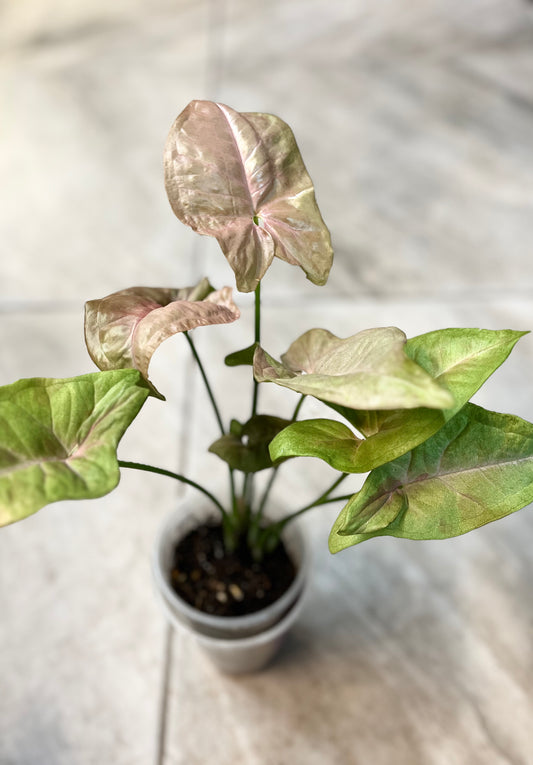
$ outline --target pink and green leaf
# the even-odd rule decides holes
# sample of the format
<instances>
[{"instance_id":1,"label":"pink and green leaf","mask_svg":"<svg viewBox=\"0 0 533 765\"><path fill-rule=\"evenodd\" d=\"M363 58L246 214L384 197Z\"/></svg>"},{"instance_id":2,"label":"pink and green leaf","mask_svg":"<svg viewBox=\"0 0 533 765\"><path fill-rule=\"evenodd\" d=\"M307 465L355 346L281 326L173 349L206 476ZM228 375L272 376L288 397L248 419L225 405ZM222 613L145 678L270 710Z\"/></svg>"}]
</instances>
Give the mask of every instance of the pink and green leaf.
<instances>
[{"instance_id":1,"label":"pink and green leaf","mask_svg":"<svg viewBox=\"0 0 533 765\"><path fill-rule=\"evenodd\" d=\"M226 287L215 292L206 279L202 279L197 286L178 289L136 287L120 291L103 298L87 302L85 312L85 339L90 356L99 369L104 370L130 368L137 369L147 382L149 365L153 354L160 344L173 335L202 326L229 323L239 318L240 313L231 296L231 288ZM152 393L163 399L151 383Z\"/></svg>"},{"instance_id":2,"label":"pink and green leaf","mask_svg":"<svg viewBox=\"0 0 533 765\"><path fill-rule=\"evenodd\" d=\"M510 330L444 329L422 335L408 340L405 347L406 354L429 374L436 382L453 396L455 404L451 407L440 410L426 408L365 410L330 404L334 409L345 417L365 438L359 440L346 426L336 435L339 425L330 426L329 438L323 439L324 420L317 429L312 421L292 424L275 438L271 445L271 454L274 459L298 456L318 456L342 472L366 472L395 459L424 441L436 432L455 415L508 356L516 343L526 333Z\"/></svg>"},{"instance_id":3,"label":"pink and green leaf","mask_svg":"<svg viewBox=\"0 0 533 765\"><path fill-rule=\"evenodd\" d=\"M327 280L333 257L329 233L323 221L316 203L313 185L305 167L291 129L275 115L256 113L240 113L223 104L206 101L192 101L178 117L170 130L165 151L165 182L169 200L176 217L199 233L215 237L235 274L238 289L244 293L254 290L275 257L302 268L312 283L323 285Z\"/></svg>"},{"instance_id":4,"label":"pink and green leaf","mask_svg":"<svg viewBox=\"0 0 533 765\"><path fill-rule=\"evenodd\" d=\"M453 396L405 353L406 336L398 328L389 327L365 330L344 340L323 329L314 329L307 332L295 341L281 358L281 363L276 361L261 348L256 349L254 360L254 377L260 382L273 382L302 394L310 395L327 402L354 409L370 410L425 407L444 409L453 406Z\"/></svg>"}]
</instances>

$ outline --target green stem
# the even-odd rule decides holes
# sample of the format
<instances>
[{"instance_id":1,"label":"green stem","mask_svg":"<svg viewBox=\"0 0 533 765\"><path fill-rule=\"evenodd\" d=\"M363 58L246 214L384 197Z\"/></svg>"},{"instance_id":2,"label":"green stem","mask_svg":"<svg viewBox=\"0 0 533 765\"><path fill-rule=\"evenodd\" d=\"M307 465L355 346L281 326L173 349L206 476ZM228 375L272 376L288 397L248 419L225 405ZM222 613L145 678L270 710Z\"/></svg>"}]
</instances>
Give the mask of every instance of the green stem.
<instances>
[{"instance_id":1,"label":"green stem","mask_svg":"<svg viewBox=\"0 0 533 765\"><path fill-rule=\"evenodd\" d=\"M259 520L262 516L266 503L274 482L278 474L278 471L281 463L274 467L270 476L259 505L257 513L257 519ZM291 419L291 422L295 422L297 419L301 408L306 397L306 394L302 394L296 406Z\"/></svg>"},{"instance_id":2,"label":"green stem","mask_svg":"<svg viewBox=\"0 0 533 765\"><path fill-rule=\"evenodd\" d=\"M283 519L283 524L286 525L289 521L310 509L330 503L333 503L339 501L347 501L353 497L353 493L343 495L339 495L331 497L324 498L293 513Z\"/></svg>"},{"instance_id":3,"label":"green stem","mask_svg":"<svg viewBox=\"0 0 533 765\"><path fill-rule=\"evenodd\" d=\"M348 474L344 473L335 481L329 489L313 502L301 508L297 511L268 526L260 531L256 544L257 549L261 552L274 550L279 543L280 537L284 529L291 521L311 508L329 503L345 500L349 500L353 495L351 494L340 496L330 497L331 492L346 478Z\"/></svg>"},{"instance_id":4,"label":"green stem","mask_svg":"<svg viewBox=\"0 0 533 765\"><path fill-rule=\"evenodd\" d=\"M260 345L261 323L261 283L259 282L255 290L255 303L254 326L254 341L256 345ZM254 417L257 411L258 397L259 383L254 379L252 410L252 417Z\"/></svg>"},{"instance_id":5,"label":"green stem","mask_svg":"<svg viewBox=\"0 0 533 765\"><path fill-rule=\"evenodd\" d=\"M124 468L129 468L153 473L173 478L179 481L191 486L201 492L213 502L225 518L228 514L222 505L213 494L196 482L180 474L164 469L142 463L140 463L118 460L119 467Z\"/></svg>"},{"instance_id":6,"label":"green stem","mask_svg":"<svg viewBox=\"0 0 533 765\"><path fill-rule=\"evenodd\" d=\"M273 484L277 476L280 465L278 465L273 468L259 505L256 515L258 521L261 518L269 495Z\"/></svg>"},{"instance_id":7,"label":"green stem","mask_svg":"<svg viewBox=\"0 0 533 765\"><path fill-rule=\"evenodd\" d=\"M255 292L254 330L254 342L256 347L260 345L261 325L261 283L258 282ZM249 507L248 500L253 497L254 474L250 473L245 475L243 490L243 502ZM253 394L251 418L255 417L257 412L259 384L254 377L253 384Z\"/></svg>"},{"instance_id":8,"label":"green stem","mask_svg":"<svg viewBox=\"0 0 533 765\"><path fill-rule=\"evenodd\" d=\"M222 435L225 435L225 430L219 410L210 385L204 368L192 339L187 331L183 332L183 333L190 347L195 360L197 364L208 394L210 400Z\"/></svg>"},{"instance_id":9,"label":"green stem","mask_svg":"<svg viewBox=\"0 0 533 765\"><path fill-rule=\"evenodd\" d=\"M293 414L291 420L291 422L295 422L298 418L299 412L303 404L306 397L306 394L301 394L301 396L296 406Z\"/></svg>"},{"instance_id":10,"label":"green stem","mask_svg":"<svg viewBox=\"0 0 533 765\"><path fill-rule=\"evenodd\" d=\"M194 343L188 332L185 330L184 335L189 345L194 358L197 364L210 400L222 435L225 435L225 430L220 413L219 409L217 404L204 367L199 356ZM234 511L236 507L236 493L234 475L233 469L229 468L229 472L231 499Z\"/></svg>"},{"instance_id":11,"label":"green stem","mask_svg":"<svg viewBox=\"0 0 533 765\"><path fill-rule=\"evenodd\" d=\"M298 514L304 511L320 504L323 504L325 499L348 477L349 473L342 473L333 483L318 499L311 503L305 506L298 511L297 510Z\"/></svg>"},{"instance_id":12,"label":"green stem","mask_svg":"<svg viewBox=\"0 0 533 765\"><path fill-rule=\"evenodd\" d=\"M249 496L251 487L251 481L253 474L251 473L247 473L244 475L243 484L242 495L245 505L247 505L249 500Z\"/></svg>"},{"instance_id":13,"label":"green stem","mask_svg":"<svg viewBox=\"0 0 533 765\"><path fill-rule=\"evenodd\" d=\"M331 492L342 482L348 477L349 473L343 473L320 497L291 514L282 519L278 524L283 528L292 520L312 508L328 503L351 498L352 494L342 496L330 497Z\"/></svg>"}]
</instances>

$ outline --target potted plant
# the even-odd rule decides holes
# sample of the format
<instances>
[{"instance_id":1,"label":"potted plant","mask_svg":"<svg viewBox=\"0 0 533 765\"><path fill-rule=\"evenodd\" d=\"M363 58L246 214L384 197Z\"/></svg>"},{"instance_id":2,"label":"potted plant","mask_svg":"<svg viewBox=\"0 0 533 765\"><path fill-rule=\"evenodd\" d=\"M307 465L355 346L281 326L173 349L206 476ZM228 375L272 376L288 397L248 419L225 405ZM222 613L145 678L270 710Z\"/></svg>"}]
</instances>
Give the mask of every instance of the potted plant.
<instances>
[{"instance_id":1,"label":"potted plant","mask_svg":"<svg viewBox=\"0 0 533 765\"><path fill-rule=\"evenodd\" d=\"M533 425L515 416L490 412L468 401L507 357L524 331L445 328L409 339L395 327L364 329L342 339L325 329L313 328L293 340L279 361L261 346L261 282L274 257L301 268L314 285L325 285L333 261L329 234L316 204L314 190L290 128L274 115L238 112L221 104L195 100L179 115L171 129L165 151L165 181L169 199L176 216L200 234L215 237L234 272L238 291L255 293L254 325L250 345L225 357L226 365L250 367L253 405L246 421L224 421L191 333L197 327L234 322L240 315L229 288L214 289L206 278L190 288L134 287L86 303L85 336L88 352L100 371L68 379L24 379L0 389L0 525L18 521L55 500L100 497L116 487L122 467L156 472L191 485L208 505L191 524L183 507L166 522L158 543L153 565L165 608L173 622L193 624L218 662L229 672L255 668L267 661L301 603L306 552L294 520L313 507L340 500L344 504L330 534L329 545L333 553L381 534L414 539L441 539L459 535L518 510L533 500ZM223 493L164 468L117 459L117 445L149 395L164 400L149 378L149 362L158 345L175 333L182 333L199 367L221 434L208 448L228 465L228 491ZM297 457L317 457L338 471L338 478L313 502L272 517L268 511L270 492L281 462ZM259 409L259 385L269 382L296 393L293 415L289 420ZM300 419L300 408L306 395L319 400L332 417ZM355 493L337 488L353 473L369 473L363 486ZM269 469L270 479L257 491L256 473ZM245 652L245 664L236 664L236 648Z\"/></svg>"}]
</instances>

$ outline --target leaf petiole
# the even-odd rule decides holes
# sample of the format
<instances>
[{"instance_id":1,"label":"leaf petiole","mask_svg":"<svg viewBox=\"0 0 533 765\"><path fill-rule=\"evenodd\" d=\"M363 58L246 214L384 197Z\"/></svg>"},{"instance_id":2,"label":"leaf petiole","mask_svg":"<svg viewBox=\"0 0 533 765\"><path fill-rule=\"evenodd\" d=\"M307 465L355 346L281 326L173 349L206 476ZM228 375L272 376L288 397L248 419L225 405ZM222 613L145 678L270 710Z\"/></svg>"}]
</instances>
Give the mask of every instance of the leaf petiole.
<instances>
[{"instance_id":1,"label":"leaf petiole","mask_svg":"<svg viewBox=\"0 0 533 765\"><path fill-rule=\"evenodd\" d=\"M201 492L213 502L222 514L224 518L227 518L227 513L225 509L212 493L196 482L180 474L164 469L142 463L118 460L119 467L139 470L153 473L173 478L179 481L191 486Z\"/></svg>"},{"instance_id":2,"label":"leaf petiole","mask_svg":"<svg viewBox=\"0 0 533 765\"><path fill-rule=\"evenodd\" d=\"M189 345L194 358L197 364L204 383L216 417L222 436L225 436L225 430L218 406L201 360L192 339L187 331L183 332L183 333ZM236 495L234 475L233 470L229 468L230 489L233 509L236 510Z\"/></svg>"}]
</instances>

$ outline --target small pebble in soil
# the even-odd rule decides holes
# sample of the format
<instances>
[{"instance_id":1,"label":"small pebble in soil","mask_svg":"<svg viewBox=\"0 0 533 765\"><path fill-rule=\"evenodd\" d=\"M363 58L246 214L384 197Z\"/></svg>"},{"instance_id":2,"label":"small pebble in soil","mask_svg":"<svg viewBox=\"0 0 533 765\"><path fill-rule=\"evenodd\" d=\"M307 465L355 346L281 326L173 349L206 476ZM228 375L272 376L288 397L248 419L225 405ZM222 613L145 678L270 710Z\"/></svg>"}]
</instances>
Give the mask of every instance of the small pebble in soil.
<instances>
[{"instance_id":1,"label":"small pebble in soil","mask_svg":"<svg viewBox=\"0 0 533 765\"><path fill-rule=\"evenodd\" d=\"M242 601L244 598L244 594L242 590L238 585L234 583L230 583L228 587L230 593L233 598L237 601Z\"/></svg>"}]
</instances>

